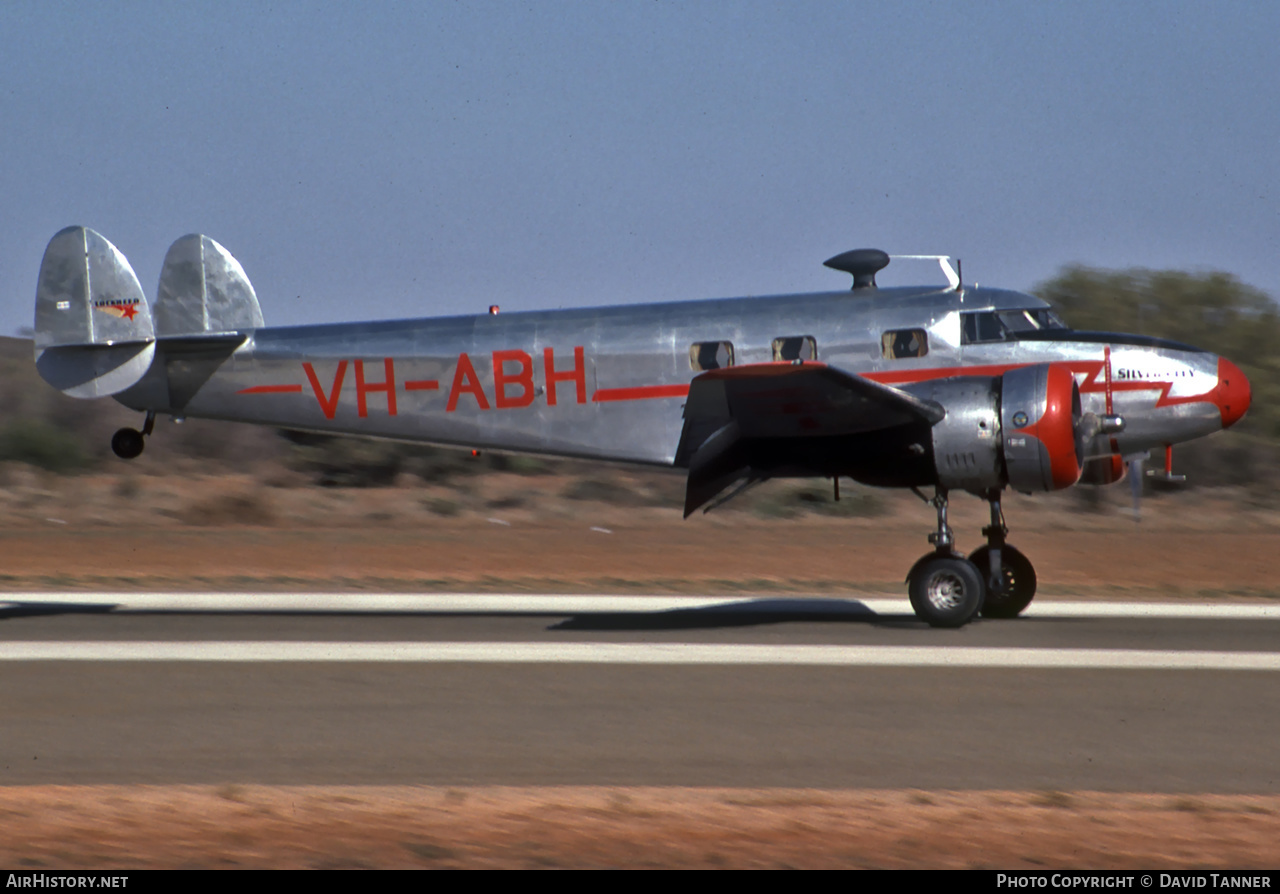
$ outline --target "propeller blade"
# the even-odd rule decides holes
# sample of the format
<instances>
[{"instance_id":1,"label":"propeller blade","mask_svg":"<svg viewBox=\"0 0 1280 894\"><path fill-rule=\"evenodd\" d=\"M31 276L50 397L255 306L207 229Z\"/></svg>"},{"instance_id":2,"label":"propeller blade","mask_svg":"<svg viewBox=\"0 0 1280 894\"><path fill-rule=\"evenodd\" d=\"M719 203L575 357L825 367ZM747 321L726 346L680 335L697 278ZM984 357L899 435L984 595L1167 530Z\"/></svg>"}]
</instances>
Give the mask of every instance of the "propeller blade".
<instances>
[{"instance_id":1,"label":"propeller blade","mask_svg":"<svg viewBox=\"0 0 1280 894\"><path fill-rule=\"evenodd\" d=\"M1143 458L1139 457L1129 461L1129 467L1128 471L1130 482L1132 498L1133 514L1135 522L1140 521L1140 506L1144 483L1143 466Z\"/></svg>"}]
</instances>

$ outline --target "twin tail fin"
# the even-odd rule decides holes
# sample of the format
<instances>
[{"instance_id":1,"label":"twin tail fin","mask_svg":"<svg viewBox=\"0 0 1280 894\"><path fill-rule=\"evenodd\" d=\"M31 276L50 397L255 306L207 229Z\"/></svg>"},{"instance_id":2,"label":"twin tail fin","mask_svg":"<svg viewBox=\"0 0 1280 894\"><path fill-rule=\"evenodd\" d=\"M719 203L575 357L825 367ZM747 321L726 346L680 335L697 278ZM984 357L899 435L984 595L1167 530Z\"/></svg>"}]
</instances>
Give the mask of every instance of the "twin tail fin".
<instances>
[{"instance_id":1,"label":"twin tail fin","mask_svg":"<svg viewBox=\"0 0 1280 894\"><path fill-rule=\"evenodd\" d=\"M163 349L166 340L220 340L264 325L258 299L241 265L224 247L204 235L187 235L175 241L166 254L155 304L150 306L128 259L104 237L90 228L75 226L57 232L46 249L38 278L35 315L35 353L37 369L46 382L73 397L93 398L117 394L137 384L154 364L158 344Z\"/></svg>"}]
</instances>

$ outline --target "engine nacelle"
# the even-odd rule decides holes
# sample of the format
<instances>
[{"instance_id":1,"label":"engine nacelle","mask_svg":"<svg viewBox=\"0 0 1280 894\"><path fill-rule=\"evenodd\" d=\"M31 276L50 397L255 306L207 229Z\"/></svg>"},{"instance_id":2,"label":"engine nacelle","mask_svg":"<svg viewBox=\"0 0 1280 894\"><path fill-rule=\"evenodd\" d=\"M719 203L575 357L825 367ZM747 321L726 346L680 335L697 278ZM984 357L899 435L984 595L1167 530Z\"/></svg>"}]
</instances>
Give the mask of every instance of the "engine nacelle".
<instances>
[{"instance_id":1,"label":"engine nacelle","mask_svg":"<svg viewBox=\"0 0 1280 894\"><path fill-rule=\"evenodd\" d=\"M1077 440L1082 408L1078 385L1069 369L1061 364L1043 364L1011 370L1002 376L1001 412L1005 466L1009 485L1020 492L1048 491L1066 488L1076 483L1081 475L1083 446Z\"/></svg>"},{"instance_id":2,"label":"engine nacelle","mask_svg":"<svg viewBox=\"0 0 1280 894\"><path fill-rule=\"evenodd\" d=\"M947 416L932 428L934 463L939 485L951 489L960 489L979 494L1008 485L1021 492L1049 491L1069 487L1081 479L1083 447L1080 443L1082 410L1078 386L1070 370L1061 364L1040 364L1011 370L998 377L959 377L925 382L911 388L912 393L943 405Z\"/></svg>"}]
</instances>

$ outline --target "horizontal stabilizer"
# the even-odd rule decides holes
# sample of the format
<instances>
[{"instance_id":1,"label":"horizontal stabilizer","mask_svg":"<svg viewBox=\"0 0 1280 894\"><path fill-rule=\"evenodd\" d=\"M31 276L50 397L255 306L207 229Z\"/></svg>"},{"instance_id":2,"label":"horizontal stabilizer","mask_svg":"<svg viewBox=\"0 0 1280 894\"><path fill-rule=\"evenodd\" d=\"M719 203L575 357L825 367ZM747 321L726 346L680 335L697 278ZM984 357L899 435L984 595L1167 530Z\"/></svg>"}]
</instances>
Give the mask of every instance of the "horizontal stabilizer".
<instances>
[{"instance_id":1,"label":"horizontal stabilizer","mask_svg":"<svg viewBox=\"0 0 1280 894\"><path fill-rule=\"evenodd\" d=\"M72 345L49 348L37 354L36 363L38 372L47 383L74 398L92 399L116 394L132 386L142 378L150 367L155 353L155 342L130 342L116 345Z\"/></svg>"},{"instance_id":2,"label":"horizontal stabilizer","mask_svg":"<svg viewBox=\"0 0 1280 894\"><path fill-rule=\"evenodd\" d=\"M204 235L192 234L176 239L167 252L162 269L155 307L155 333L161 337L242 331L260 328L264 321L256 294L240 263L219 243Z\"/></svg>"},{"instance_id":3,"label":"horizontal stabilizer","mask_svg":"<svg viewBox=\"0 0 1280 894\"><path fill-rule=\"evenodd\" d=\"M40 374L48 383L74 397L93 398L117 393L136 383L148 370L154 351L152 318L138 279L123 253L94 230L79 226L66 228L54 236L45 251L38 279L35 315L35 358Z\"/></svg>"}]
</instances>

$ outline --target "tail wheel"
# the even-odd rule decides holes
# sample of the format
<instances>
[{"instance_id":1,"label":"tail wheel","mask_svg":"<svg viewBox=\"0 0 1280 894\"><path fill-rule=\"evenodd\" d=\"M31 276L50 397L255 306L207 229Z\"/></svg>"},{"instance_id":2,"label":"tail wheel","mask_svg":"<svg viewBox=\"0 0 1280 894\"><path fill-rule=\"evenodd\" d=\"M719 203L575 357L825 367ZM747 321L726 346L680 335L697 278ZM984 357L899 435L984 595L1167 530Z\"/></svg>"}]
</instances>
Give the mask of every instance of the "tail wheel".
<instances>
[{"instance_id":1,"label":"tail wheel","mask_svg":"<svg viewBox=\"0 0 1280 894\"><path fill-rule=\"evenodd\" d=\"M916 615L932 627L955 628L965 625L982 610L986 586L981 575L973 563L963 558L938 555L922 559L913 569L908 579L910 600Z\"/></svg>"},{"instance_id":2,"label":"tail wheel","mask_svg":"<svg viewBox=\"0 0 1280 894\"><path fill-rule=\"evenodd\" d=\"M1001 548L1001 571L1003 579L1002 591L998 593L988 591L981 613L983 617L1005 619L1017 617L1032 601L1036 591L1037 581L1034 569L1030 561L1016 548L1006 545ZM990 546L983 546L973 552L969 558L985 579L990 569Z\"/></svg>"},{"instance_id":3,"label":"tail wheel","mask_svg":"<svg viewBox=\"0 0 1280 894\"><path fill-rule=\"evenodd\" d=\"M119 457L125 459L132 459L137 457L142 453L145 446L145 439L143 433L131 428L123 428L115 432L111 440L111 446L114 453Z\"/></svg>"}]
</instances>

